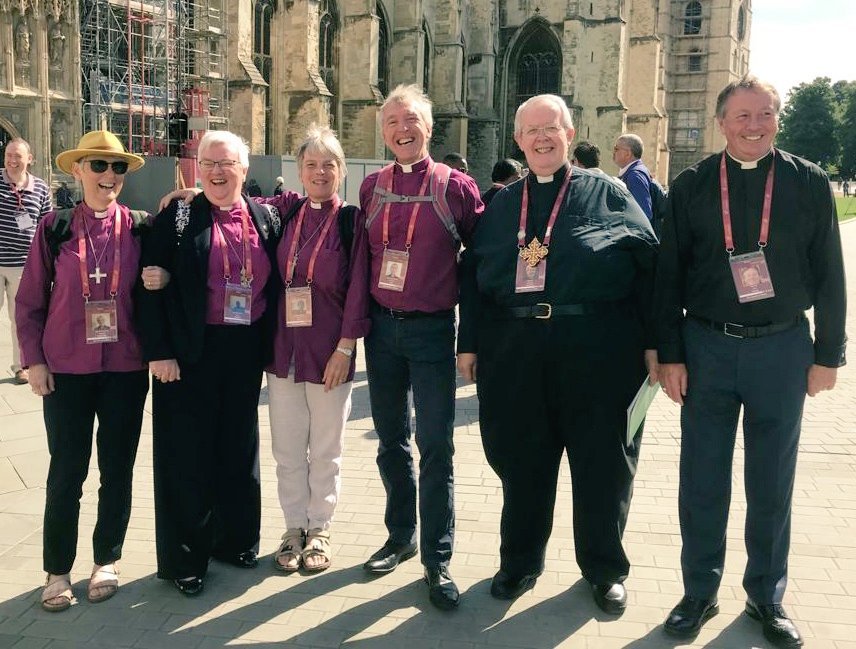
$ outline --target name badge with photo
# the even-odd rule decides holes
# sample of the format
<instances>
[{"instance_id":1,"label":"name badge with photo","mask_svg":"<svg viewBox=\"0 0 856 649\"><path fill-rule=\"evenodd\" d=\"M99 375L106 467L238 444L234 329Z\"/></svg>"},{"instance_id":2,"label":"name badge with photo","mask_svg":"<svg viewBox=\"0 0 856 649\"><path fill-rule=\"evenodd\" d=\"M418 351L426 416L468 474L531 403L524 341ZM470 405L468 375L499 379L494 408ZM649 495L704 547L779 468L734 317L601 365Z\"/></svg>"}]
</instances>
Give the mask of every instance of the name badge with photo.
<instances>
[{"instance_id":1,"label":"name badge with photo","mask_svg":"<svg viewBox=\"0 0 856 649\"><path fill-rule=\"evenodd\" d=\"M287 288L285 295L285 317L286 327L307 327L312 326L312 298L310 286L305 287Z\"/></svg>"},{"instance_id":2,"label":"name badge with photo","mask_svg":"<svg viewBox=\"0 0 856 649\"><path fill-rule=\"evenodd\" d=\"M226 283L225 288L224 313L224 322L232 324L251 325L251 314L252 292L251 287L245 287L239 284Z\"/></svg>"},{"instance_id":3,"label":"name badge with photo","mask_svg":"<svg viewBox=\"0 0 856 649\"><path fill-rule=\"evenodd\" d=\"M378 280L378 288L382 288L399 292L403 291L409 263L409 256L407 252L389 249L385 249L383 254L380 274Z\"/></svg>"},{"instance_id":4,"label":"name badge with photo","mask_svg":"<svg viewBox=\"0 0 856 649\"><path fill-rule=\"evenodd\" d=\"M515 293L539 292L545 290L546 274L546 263L542 262L532 267L525 259L518 257L517 262L515 286Z\"/></svg>"},{"instance_id":5,"label":"name badge with photo","mask_svg":"<svg viewBox=\"0 0 856 649\"><path fill-rule=\"evenodd\" d=\"M16 213L15 217L17 225L20 231L26 231L35 227L36 225L35 221L31 216L29 212L25 211L20 211Z\"/></svg>"},{"instance_id":6,"label":"name badge with photo","mask_svg":"<svg viewBox=\"0 0 856 649\"><path fill-rule=\"evenodd\" d=\"M751 253L733 256L729 260L731 271L739 302L746 303L771 298L775 296L773 285L763 251L759 251Z\"/></svg>"},{"instance_id":7,"label":"name badge with photo","mask_svg":"<svg viewBox=\"0 0 856 649\"><path fill-rule=\"evenodd\" d=\"M102 301L90 301L85 303L85 332L87 344L108 343L116 342L118 338L118 327L116 303L112 300L104 300Z\"/></svg>"}]
</instances>

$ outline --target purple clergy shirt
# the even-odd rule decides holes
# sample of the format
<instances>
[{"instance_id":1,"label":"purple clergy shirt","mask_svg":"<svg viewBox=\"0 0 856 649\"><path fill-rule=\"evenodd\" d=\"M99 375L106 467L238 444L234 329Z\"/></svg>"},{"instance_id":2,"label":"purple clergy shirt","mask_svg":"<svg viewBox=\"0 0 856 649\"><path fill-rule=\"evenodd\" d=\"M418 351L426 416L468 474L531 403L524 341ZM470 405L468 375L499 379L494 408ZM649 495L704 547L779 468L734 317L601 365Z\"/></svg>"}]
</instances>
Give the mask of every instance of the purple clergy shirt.
<instances>
[{"instance_id":1,"label":"purple clergy shirt","mask_svg":"<svg viewBox=\"0 0 856 649\"><path fill-rule=\"evenodd\" d=\"M403 292L378 287L383 255L383 208L372 223L368 231L370 266L370 289L372 297L381 305L390 309L406 311L437 312L453 308L458 300L457 260L458 247L434 210L431 203L420 203L410 251L408 268ZM474 178L452 169L446 197L460 235L465 245L469 242L478 220L484 208ZM402 167L398 162L394 164L392 192L402 195L417 195L431 159L427 157L416 163ZM404 251L407 231L414 203L391 203L389 223L389 249ZM367 213L380 171L367 176L361 185L360 198L362 210Z\"/></svg>"},{"instance_id":2,"label":"purple clergy shirt","mask_svg":"<svg viewBox=\"0 0 856 649\"><path fill-rule=\"evenodd\" d=\"M281 378L289 377L289 369L293 360L295 382L323 383L324 370L340 339L365 337L370 330L368 279L368 248L364 217L358 211L354 220L354 237L351 252L344 249L337 223L333 223L325 238L314 265L312 288L312 327L286 327L284 312L285 293L280 295L277 313L277 326L274 343L274 361L267 369ZM308 266L322 229L332 207L332 200L319 204L306 201L306 212L298 244L297 262L291 287L303 287L307 285ZM286 262L298 221L296 216L288 223L277 248L277 264L284 283L286 276ZM355 361L353 356L347 381L353 380Z\"/></svg>"},{"instance_id":3,"label":"purple clergy shirt","mask_svg":"<svg viewBox=\"0 0 856 649\"><path fill-rule=\"evenodd\" d=\"M244 251L241 213L247 210L241 201L227 210L212 205L212 223L208 270L206 323L215 325L230 324L224 322L225 287L223 255L223 239L225 239L230 268L230 284L240 284L240 272L244 262ZM253 279L251 285L252 292L251 307L251 321L255 322L263 315L266 305L264 288L271 271L270 262L264 248L261 244L252 216L247 212ZM218 233L218 224L223 236Z\"/></svg>"},{"instance_id":4,"label":"purple clergy shirt","mask_svg":"<svg viewBox=\"0 0 856 649\"><path fill-rule=\"evenodd\" d=\"M102 372L127 372L145 369L139 340L133 323L134 307L132 291L140 273L140 238L131 232L133 223L127 207L113 203L106 218L98 219L90 207L82 203L74 208L70 225L71 238L61 244L55 260L46 239L46 229L51 228L56 220L56 212L50 212L40 221L24 269L16 301L16 322L23 367L45 363L53 373L86 374ZM108 275L98 283L90 277L90 300L108 300L115 250L114 219L117 211L123 222L120 237L121 253L119 286L116 298L118 341L113 343L86 344L83 289L80 274L78 235L81 222L91 238L91 244L87 241L87 274L95 272L97 255L101 272Z\"/></svg>"}]
</instances>

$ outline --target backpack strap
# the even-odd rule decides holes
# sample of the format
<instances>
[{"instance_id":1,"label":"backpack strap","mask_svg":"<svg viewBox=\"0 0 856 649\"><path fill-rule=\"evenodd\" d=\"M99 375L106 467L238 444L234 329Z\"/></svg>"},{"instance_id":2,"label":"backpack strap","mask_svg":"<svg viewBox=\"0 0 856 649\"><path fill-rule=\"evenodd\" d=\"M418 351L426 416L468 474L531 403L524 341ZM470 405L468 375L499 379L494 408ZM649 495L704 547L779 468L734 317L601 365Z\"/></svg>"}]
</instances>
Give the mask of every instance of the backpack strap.
<instances>
[{"instance_id":1,"label":"backpack strap","mask_svg":"<svg viewBox=\"0 0 856 649\"><path fill-rule=\"evenodd\" d=\"M46 229L45 235L47 243L53 259L58 257L61 244L70 239L70 223L72 218L73 208L65 208L56 210L57 217L50 229Z\"/></svg>"},{"instance_id":2,"label":"backpack strap","mask_svg":"<svg viewBox=\"0 0 856 649\"><path fill-rule=\"evenodd\" d=\"M344 202L340 209L338 217L338 222L339 234L342 245L350 261L351 253L353 247L355 226L357 207Z\"/></svg>"},{"instance_id":3,"label":"backpack strap","mask_svg":"<svg viewBox=\"0 0 856 649\"><path fill-rule=\"evenodd\" d=\"M461 240L450 208L446 196L451 170L450 166L440 163L435 163L429 182L429 191L425 196L400 195L385 189L390 183L394 165L390 164L382 168L378 175L369 205L366 211L366 229L368 230L385 204L396 203L431 202L435 213L452 238L456 245L460 245Z\"/></svg>"}]
</instances>

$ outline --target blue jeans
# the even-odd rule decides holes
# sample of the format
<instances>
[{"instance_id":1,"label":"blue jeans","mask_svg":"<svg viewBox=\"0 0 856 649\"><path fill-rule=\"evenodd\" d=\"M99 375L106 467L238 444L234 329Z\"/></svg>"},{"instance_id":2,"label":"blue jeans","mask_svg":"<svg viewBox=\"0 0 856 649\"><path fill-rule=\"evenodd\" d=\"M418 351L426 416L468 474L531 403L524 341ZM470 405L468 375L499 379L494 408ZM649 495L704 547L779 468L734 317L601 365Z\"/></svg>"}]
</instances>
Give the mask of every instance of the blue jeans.
<instances>
[{"instance_id":1,"label":"blue jeans","mask_svg":"<svg viewBox=\"0 0 856 649\"><path fill-rule=\"evenodd\" d=\"M396 543L413 543L416 539L416 501L417 485L410 445L411 434L408 390L412 388L416 417L416 442L420 455L418 479L421 557L423 565L434 567L448 564L452 553L454 531L453 436L455 389L454 315L395 320L391 315L375 310L372 314L372 330L365 342L367 369L372 416L379 439L377 463L387 496L385 520L390 540Z\"/></svg>"}]
</instances>

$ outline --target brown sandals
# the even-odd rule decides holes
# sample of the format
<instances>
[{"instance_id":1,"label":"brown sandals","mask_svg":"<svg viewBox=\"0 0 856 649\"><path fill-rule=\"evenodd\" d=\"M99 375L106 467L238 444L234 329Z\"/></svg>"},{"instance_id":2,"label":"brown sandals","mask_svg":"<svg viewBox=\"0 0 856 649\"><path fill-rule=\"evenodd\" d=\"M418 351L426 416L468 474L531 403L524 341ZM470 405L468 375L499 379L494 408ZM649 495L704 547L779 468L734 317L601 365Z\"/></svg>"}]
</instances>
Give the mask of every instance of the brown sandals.
<instances>
[{"instance_id":1,"label":"brown sandals","mask_svg":"<svg viewBox=\"0 0 856 649\"><path fill-rule=\"evenodd\" d=\"M306 543L301 555L304 570L308 572L319 572L325 570L330 567L332 561L329 531L319 528L315 528L307 531L306 536Z\"/></svg>"},{"instance_id":2,"label":"brown sandals","mask_svg":"<svg viewBox=\"0 0 856 649\"><path fill-rule=\"evenodd\" d=\"M299 570L305 542L305 531L301 528L289 528L282 537L282 542L278 550L274 555L274 561L277 569L287 573L292 573Z\"/></svg>"}]
</instances>

